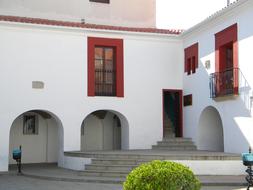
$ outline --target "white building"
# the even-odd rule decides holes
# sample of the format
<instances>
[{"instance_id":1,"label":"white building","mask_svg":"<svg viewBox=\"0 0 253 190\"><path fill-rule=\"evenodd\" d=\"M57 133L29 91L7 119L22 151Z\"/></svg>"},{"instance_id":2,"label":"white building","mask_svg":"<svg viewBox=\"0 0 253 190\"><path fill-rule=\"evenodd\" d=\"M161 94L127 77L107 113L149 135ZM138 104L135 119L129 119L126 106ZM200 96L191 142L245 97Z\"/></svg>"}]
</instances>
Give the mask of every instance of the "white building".
<instances>
[{"instance_id":1,"label":"white building","mask_svg":"<svg viewBox=\"0 0 253 190\"><path fill-rule=\"evenodd\" d=\"M181 34L180 31L155 29L155 0L138 1L141 5L137 6L136 1L132 0L127 3L117 0L89 0L71 3L66 1L66 6L57 7L46 1L38 4L28 0L3 1L0 4L0 49L1 65L0 84L2 88L0 102L0 171L8 171L8 164L14 163L11 156L12 150L22 145L23 163L57 162L64 168L66 161L63 151L73 151L129 149L147 149L166 136L166 124L169 120L177 137L192 137L199 149L240 153L246 151L253 137L250 128L252 123L251 102L253 79L251 75L250 53L253 40L252 18L253 14L253 2L249 0L240 0L212 16L206 20ZM212 94L209 87L210 73L221 72L213 75Z\"/></svg>"}]
</instances>

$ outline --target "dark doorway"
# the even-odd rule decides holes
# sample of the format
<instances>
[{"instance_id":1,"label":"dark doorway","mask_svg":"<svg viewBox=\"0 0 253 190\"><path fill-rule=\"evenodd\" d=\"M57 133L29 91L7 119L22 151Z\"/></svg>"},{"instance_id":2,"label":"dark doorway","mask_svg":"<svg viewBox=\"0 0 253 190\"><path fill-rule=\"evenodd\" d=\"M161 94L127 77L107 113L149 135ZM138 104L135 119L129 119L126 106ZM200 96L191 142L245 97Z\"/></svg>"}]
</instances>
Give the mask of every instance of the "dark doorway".
<instances>
[{"instance_id":1,"label":"dark doorway","mask_svg":"<svg viewBox=\"0 0 253 190\"><path fill-rule=\"evenodd\" d=\"M182 137L182 90L163 90L163 137L165 138Z\"/></svg>"}]
</instances>

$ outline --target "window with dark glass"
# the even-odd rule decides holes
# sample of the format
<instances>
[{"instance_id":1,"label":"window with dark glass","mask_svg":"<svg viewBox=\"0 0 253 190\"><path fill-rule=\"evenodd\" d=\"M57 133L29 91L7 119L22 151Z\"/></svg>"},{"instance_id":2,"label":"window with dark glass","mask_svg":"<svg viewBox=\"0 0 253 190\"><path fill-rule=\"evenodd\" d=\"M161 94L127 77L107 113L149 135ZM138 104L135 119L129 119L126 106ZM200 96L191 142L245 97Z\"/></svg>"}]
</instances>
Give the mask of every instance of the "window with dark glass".
<instances>
[{"instance_id":1,"label":"window with dark glass","mask_svg":"<svg viewBox=\"0 0 253 190\"><path fill-rule=\"evenodd\" d=\"M95 49L95 57L94 55L95 61L95 95L98 96L115 96L116 94L116 78L115 73L116 75L115 68L115 52L113 47L104 47L96 46Z\"/></svg>"},{"instance_id":2,"label":"window with dark glass","mask_svg":"<svg viewBox=\"0 0 253 190\"><path fill-rule=\"evenodd\" d=\"M23 119L23 134L26 135L37 135L38 133L38 117L35 115L25 115Z\"/></svg>"},{"instance_id":3,"label":"window with dark glass","mask_svg":"<svg viewBox=\"0 0 253 190\"><path fill-rule=\"evenodd\" d=\"M184 54L185 58L185 73L186 71L187 75L190 75L196 73L196 69L198 68L198 43L196 43L184 49L185 55Z\"/></svg>"},{"instance_id":4,"label":"window with dark glass","mask_svg":"<svg viewBox=\"0 0 253 190\"><path fill-rule=\"evenodd\" d=\"M88 0L91 2L104 3L105 3L109 4L110 2L110 0Z\"/></svg>"}]
</instances>

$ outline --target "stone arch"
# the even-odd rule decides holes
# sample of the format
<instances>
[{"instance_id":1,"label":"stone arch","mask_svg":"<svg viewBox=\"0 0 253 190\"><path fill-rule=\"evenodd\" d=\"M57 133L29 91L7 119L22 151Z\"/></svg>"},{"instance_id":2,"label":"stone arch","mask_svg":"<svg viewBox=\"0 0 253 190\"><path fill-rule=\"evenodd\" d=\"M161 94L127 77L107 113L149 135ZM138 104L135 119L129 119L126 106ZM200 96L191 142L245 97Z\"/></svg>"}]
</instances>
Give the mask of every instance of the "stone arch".
<instances>
[{"instance_id":1,"label":"stone arch","mask_svg":"<svg viewBox=\"0 0 253 190\"><path fill-rule=\"evenodd\" d=\"M199 150L205 150L218 151L223 152L224 150L224 142L223 127L221 118L219 113L217 109L211 106L208 106L202 111L199 119L197 135L197 146Z\"/></svg>"},{"instance_id":2,"label":"stone arch","mask_svg":"<svg viewBox=\"0 0 253 190\"><path fill-rule=\"evenodd\" d=\"M62 123L60 119L53 113L49 111L45 110L37 109L26 111L20 114L14 119L10 128L9 137L9 164L14 164L15 162L12 158L12 150L18 148L21 144L22 148L22 163L59 163L63 159L64 139L64 131Z\"/></svg>"},{"instance_id":3,"label":"stone arch","mask_svg":"<svg viewBox=\"0 0 253 190\"><path fill-rule=\"evenodd\" d=\"M119 112L112 110L96 110L87 115L83 121L81 127L81 151L100 150L112 150L129 149L129 125L127 120L125 116Z\"/></svg>"}]
</instances>

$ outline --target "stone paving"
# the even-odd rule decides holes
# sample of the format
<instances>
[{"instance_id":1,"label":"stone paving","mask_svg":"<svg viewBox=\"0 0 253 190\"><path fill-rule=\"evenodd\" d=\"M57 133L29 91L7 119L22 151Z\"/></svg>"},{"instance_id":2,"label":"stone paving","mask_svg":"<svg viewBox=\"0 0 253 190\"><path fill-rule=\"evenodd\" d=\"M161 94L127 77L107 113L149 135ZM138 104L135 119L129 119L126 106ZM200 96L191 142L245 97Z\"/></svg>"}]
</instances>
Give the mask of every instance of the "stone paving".
<instances>
[{"instance_id":1,"label":"stone paving","mask_svg":"<svg viewBox=\"0 0 253 190\"><path fill-rule=\"evenodd\" d=\"M120 185L101 184L87 183L70 182L45 180L35 179L29 177L13 175L0 175L0 190L35 190L33 189L40 190L92 190L122 190L122 186ZM247 188L243 187L227 187L225 186L221 187L217 186L215 187L202 187L202 190L244 190Z\"/></svg>"},{"instance_id":2,"label":"stone paving","mask_svg":"<svg viewBox=\"0 0 253 190\"><path fill-rule=\"evenodd\" d=\"M86 183L79 174L79 172L65 169L57 167L55 164L43 164L41 165L24 165L23 169L24 175L17 175L16 166L12 166L9 172L4 173L0 173L0 190L52 190L101 190L122 190L122 185L118 184L89 183ZM200 180L206 184L211 184L211 186L203 186L201 190L243 190L247 188L239 185L245 184L244 176L198 176Z\"/></svg>"}]
</instances>

